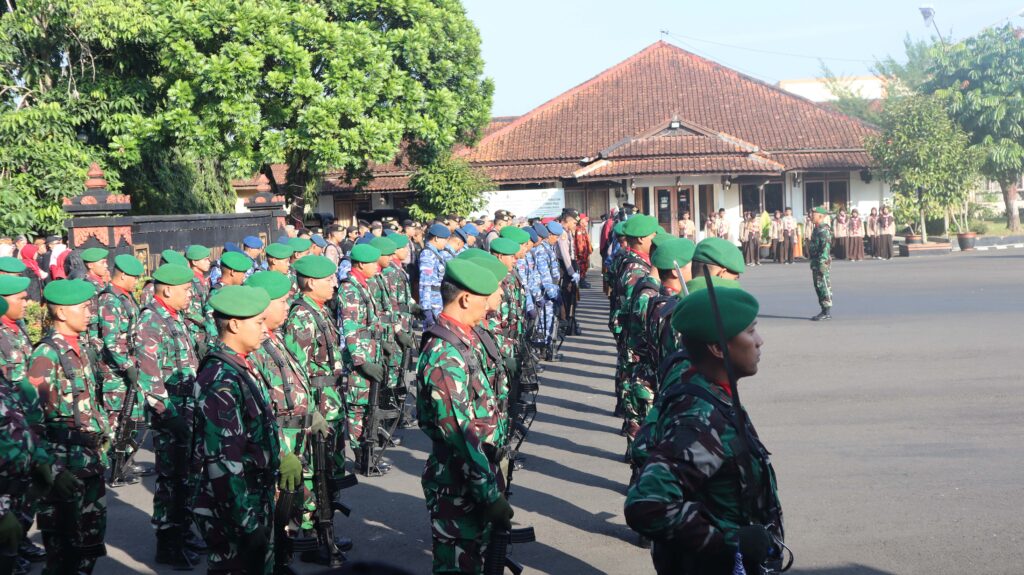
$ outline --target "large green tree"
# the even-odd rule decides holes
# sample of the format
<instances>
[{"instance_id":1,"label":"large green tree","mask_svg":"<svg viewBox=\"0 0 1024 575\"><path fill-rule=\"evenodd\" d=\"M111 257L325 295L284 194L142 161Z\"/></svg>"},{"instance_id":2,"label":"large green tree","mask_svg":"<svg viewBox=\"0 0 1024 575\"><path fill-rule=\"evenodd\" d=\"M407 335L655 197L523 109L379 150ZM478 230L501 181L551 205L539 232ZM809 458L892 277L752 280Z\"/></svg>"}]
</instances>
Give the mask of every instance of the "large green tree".
<instances>
[{"instance_id":1,"label":"large green tree","mask_svg":"<svg viewBox=\"0 0 1024 575\"><path fill-rule=\"evenodd\" d=\"M450 214L470 214L484 206L483 192L495 189L487 175L472 167L465 159L448 155L441 155L415 172L410 179L410 186L417 192L414 201L410 206L410 212L413 217L420 220L427 220Z\"/></svg>"},{"instance_id":2,"label":"large green tree","mask_svg":"<svg viewBox=\"0 0 1024 575\"><path fill-rule=\"evenodd\" d=\"M945 210L963 204L971 184L976 177L978 164L976 152L970 147L968 135L949 118L943 105L936 97L915 94L889 100L879 119L884 127L880 134L868 139L867 147L877 165L878 172L888 182L893 193L899 225L918 226L927 242L926 216L942 215Z\"/></svg>"},{"instance_id":3,"label":"large green tree","mask_svg":"<svg viewBox=\"0 0 1024 575\"><path fill-rule=\"evenodd\" d=\"M1021 32L1008 25L998 28L988 28L976 35L954 45L933 49L935 60L931 78L924 87L948 100L951 116L970 134L972 144L983 153L982 173L989 179L999 183L1003 194L1008 228L1012 231L1020 231L1020 221L1017 208L1018 188L1024 168L1024 40Z\"/></svg>"}]
</instances>

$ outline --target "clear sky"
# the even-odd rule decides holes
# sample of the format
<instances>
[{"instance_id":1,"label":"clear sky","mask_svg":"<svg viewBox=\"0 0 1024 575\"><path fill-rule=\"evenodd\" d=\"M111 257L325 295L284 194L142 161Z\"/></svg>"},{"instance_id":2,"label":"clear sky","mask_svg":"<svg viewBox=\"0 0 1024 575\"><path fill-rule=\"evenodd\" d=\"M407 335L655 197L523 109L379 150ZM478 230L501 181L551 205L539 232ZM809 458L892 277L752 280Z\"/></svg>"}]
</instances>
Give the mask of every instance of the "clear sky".
<instances>
[{"instance_id":1,"label":"clear sky","mask_svg":"<svg viewBox=\"0 0 1024 575\"><path fill-rule=\"evenodd\" d=\"M768 82L821 76L821 61L839 76L867 74L875 59L889 54L902 60L904 37L925 38L936 35L934 28L926 27L918 7L930 4L935 10L935 21L946 41L966 38L987 26L1008 21L1023 27L1024 0L843 0L463 0L469 15L480 29L487 75L495 80L493 116L520 115L661 39Z\"/></svg>"}]
</instances>

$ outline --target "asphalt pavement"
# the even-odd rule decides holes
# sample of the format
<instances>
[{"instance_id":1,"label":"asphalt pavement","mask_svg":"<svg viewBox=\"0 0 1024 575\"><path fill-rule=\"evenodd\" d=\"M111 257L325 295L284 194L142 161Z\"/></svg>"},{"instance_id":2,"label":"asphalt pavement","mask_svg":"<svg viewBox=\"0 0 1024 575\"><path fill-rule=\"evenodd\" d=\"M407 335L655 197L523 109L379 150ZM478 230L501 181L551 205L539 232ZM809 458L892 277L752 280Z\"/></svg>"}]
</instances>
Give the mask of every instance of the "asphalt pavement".
<instances>
[{"instance_id":1,"label":"asphalt pavement","mask_svg":"<svg viewBox=\"0 0 1024 575\"><path fill-rule=\"evenodd\" d=\"M806 263L752 267L740 281L762 301L759 328L765 340L759 374L741 382L743 399L762 438L773 453L785 516L787 542L797 555L793 573L831 575L1019 573L1024 509L1024 405L1021 337L1024 320L1024 253L1011 250L885 261L835 262L833 321L818 324L806 320L818 311ZM539 414L523 450L527 466L514 477L515 523L535 527L539 541L514 547L513 554L533 574L653 573L647 551L635 545L636 537L623 522L622 507L629 471L622 459L626 441L618 434L620 422L611 416L614 351L606 326L607 305L594 272L578 313L585 333L563 343L563 361L547 364L538 402ZM394 468L386 477L365 479L347 492L354 513L336 520L338 532L356 540L351 560L382 560L421 574L430 571L430 533L419 480L429 443L418 430L406 430L402 447L387 451ZM149 477L144 483L109 491L108 557L100 560L96 573L172 573L153 568L154 538L148 519L154 482ZM296 563L304 574L324 571ZM143 452L141 461L152 461L152 453Z\"/></svg>"}]
</instances>

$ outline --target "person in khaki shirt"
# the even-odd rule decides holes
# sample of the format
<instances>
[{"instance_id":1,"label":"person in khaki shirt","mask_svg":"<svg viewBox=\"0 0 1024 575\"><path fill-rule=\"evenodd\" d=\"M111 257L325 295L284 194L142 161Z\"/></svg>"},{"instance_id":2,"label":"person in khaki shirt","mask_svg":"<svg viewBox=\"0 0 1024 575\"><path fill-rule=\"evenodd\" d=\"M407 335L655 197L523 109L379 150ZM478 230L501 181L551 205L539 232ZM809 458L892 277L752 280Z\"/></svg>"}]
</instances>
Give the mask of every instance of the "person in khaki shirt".
<instances>
[{"instance_id":1,"label":"person in khaki shirt","mask_svg":"<svg viewBox=\"0 0 1024 575\"><path fill-rule=\"evenodd\" d=\"M840 209L833 224L834 242L834 259L848 259L848 227L849 221L845 209Z\"/></svg>"},{"instance_id":2,"label":"person in khaki shirt","mask_svg":"<svg viewBox=\"0 0 1024 575\"><path fill-rule=\"evenodd\" d=\"M786 264L792 264L798 237L798 232L797 221L792 212L792 208L787 207L781 221L781 246L783 253L783 257Z\"/></svg>"},{"instance_id":3,"label":"person in khaki shirt","mask_svg":"<svg viewBox=\"0 0 1024 575\"><path fill-rule=\"evenodd\" d=\"M776 263L781 263L783 255L782 252L782 244L783 240L782 231L782 213L776 209L770 222L769 236L771 245L771 253Z\"/></svg>"},{"instance_id":4,"label":"person in khaki shirt","mask_svg":"<svg viewBox=\"0 0 1024 575\"><path fill-rule=\"evenodd\" d=\"M682 217L678 222L678 233L679 237L689 239L692 241L696 242L696 226L690 216L689 212L685 212Z\"/></svg>"}]
</instances>

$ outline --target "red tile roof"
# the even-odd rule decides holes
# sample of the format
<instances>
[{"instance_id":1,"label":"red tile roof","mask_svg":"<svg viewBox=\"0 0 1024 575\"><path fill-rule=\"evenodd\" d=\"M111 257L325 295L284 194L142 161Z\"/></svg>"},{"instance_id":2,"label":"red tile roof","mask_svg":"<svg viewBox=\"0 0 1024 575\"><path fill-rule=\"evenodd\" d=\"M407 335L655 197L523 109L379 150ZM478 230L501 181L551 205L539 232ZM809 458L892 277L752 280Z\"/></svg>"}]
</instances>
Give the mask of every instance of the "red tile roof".
<instances>
[{"instance_id":1,"label":"red tile roof","mask_svg":"<svg viewBox=\"0 0 1024 575\"><path fill-rule=\"evenodd\" d=\"M602 167L580 174L579 180L617 178L641 175L677 174L744 174L748 175L779 174L783 169L782 165L755 155L748 156L705 156L635 159L613 161Z\"/></svg>"},{"instance_id":2,"label":"red tile roof","mask_svg":"<svg viewBox=\"0 0 1024 575\"><path fill-rule=\"evenodd\" d=\"M873 161L868 152L861 150L845 151L790 153L765 154L765 156L784 165L787 170L823 170L860 169L873 165Z\"/></svg>"}]
</instances>

